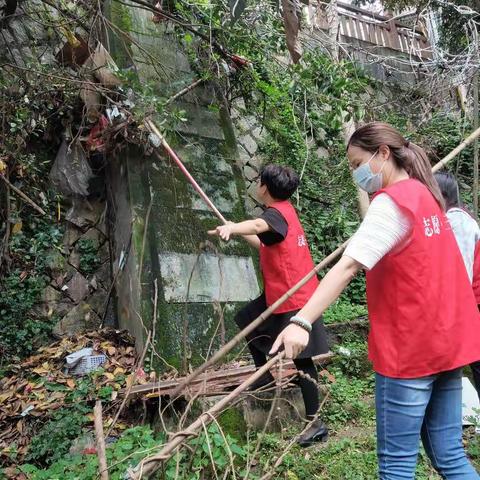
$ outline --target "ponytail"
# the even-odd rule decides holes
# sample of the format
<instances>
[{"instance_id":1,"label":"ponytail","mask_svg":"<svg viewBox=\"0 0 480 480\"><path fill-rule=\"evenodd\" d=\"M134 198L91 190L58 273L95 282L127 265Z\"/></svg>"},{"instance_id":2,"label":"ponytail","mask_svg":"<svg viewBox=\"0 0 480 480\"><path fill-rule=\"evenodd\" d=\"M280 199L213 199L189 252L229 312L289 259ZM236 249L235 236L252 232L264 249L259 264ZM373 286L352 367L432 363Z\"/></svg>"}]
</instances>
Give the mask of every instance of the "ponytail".
<instances>
[{"instance_id":1,"label":"ponytail","mask_svg":"<svg viewBox=\"0 0 480 480\"><path fill-rule=\"evenodd\" d=\"M437 202L445 211L445 202L438 184L433 174L431 165L425 150L421 147L409 141L405 147L405 154L406 160L403 167L406 170L410 177L418 180L426 186L437 201Z\"/></svg>"},{"instance_id":2,"label":"ponytail","mask_svg":"<svg viewBox=\"0 0 480 480\"><path fill-rule=\"evenodd\" d=\"M426 153L423 148L406 140L399 131L389 124L378 122L372 122L357 129L350 138L347 148L352 145L373 153L377 151L381 145L385 145L389 147L394 162L398 168L403 168L408 173L410 177L416 179L422 183L427 187L442 209L445 209L445 205L444 200L436 180L433 175L430 162Z\"/></svg>"}]
</instances>

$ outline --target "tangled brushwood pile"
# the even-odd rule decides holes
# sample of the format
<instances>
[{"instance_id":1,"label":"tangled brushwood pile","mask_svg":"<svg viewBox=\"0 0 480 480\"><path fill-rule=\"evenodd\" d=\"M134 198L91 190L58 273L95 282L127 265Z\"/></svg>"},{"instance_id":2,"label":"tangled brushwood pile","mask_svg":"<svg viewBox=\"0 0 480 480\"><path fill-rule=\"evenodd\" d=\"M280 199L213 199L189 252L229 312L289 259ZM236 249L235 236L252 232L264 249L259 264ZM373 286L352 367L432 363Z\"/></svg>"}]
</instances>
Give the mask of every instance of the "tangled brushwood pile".
<instances>
[{"instance_id":1,"label":"tangled brushwood pile","mask_svg":"<svg viewBox=\"0 0 480 480\"><path fill-rule=\"evenodd\" d=\"M134 383L143 383L155 380L154 373L148 375L138 366L133 340L126 332L106 329L63 339L39 350L38 354L28 358L20 364L11 366L5 377L0 380L0 464L7 465L17 464L25 459L39 460L50 457L49 443L52 434L65 434L71 436L65 444L67 452L75 438L93 429L93 406L96 399L101 399L105 402L104 415L104 423L107 430L113 425L110 435L114 437L131 424L127 418L127 412L121 415L119 420L113 426L114 418L122 399L118 394L121 389ZM90 346L96 355L106 355L105 363L91 373L83 376L76 375L65 369L65 360L68 355Z\"/></svg>"}]
</instances>

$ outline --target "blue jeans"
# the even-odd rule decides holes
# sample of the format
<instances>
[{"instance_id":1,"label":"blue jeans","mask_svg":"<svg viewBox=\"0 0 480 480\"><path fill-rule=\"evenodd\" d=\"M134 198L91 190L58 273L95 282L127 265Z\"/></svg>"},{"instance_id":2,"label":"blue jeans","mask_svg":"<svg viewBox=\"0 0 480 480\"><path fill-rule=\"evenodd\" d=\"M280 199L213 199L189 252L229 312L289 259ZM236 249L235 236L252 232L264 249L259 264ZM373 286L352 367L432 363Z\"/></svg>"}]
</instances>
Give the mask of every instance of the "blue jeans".
<instances>
[{"instance_id":1,"label":"blue jeans","mask_svg":"<svg viewBox=\"0 0 480 480\"><path fill-rule=\"evenodd\" d=\"M480 478L467 458L462 443L462 369L451 371L414 379L389 378L376 373L377 448L380 480L395 480L414 479L420 438L433 465L442 478L449 480L476 480Z\"/></svg>"}]
</instances>

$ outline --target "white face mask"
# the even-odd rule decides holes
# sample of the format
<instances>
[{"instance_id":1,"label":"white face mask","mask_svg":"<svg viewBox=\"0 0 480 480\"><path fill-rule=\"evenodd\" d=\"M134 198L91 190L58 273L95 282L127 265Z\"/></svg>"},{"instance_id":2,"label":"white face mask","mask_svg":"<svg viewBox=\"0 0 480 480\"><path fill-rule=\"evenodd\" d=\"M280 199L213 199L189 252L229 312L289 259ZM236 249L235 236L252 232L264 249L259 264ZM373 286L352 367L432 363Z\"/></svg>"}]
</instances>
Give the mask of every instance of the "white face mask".
<instances>
[{"instance_id":1,"label":"white face mask","mask_svg":"<svg viewBox=\"0 0 480 480\"><path fill-rule=\"evenodd\" d=\"M378 152L378 149L370 158L367 162L361 165L354 170L352 174L355 181L359 187L368 193L374 193L381 189L383 184L383 177L382 172L385 160L379 172L375 174L372 171L370 165L371 160L373 159Z\"/></svg>"}]
</instances>

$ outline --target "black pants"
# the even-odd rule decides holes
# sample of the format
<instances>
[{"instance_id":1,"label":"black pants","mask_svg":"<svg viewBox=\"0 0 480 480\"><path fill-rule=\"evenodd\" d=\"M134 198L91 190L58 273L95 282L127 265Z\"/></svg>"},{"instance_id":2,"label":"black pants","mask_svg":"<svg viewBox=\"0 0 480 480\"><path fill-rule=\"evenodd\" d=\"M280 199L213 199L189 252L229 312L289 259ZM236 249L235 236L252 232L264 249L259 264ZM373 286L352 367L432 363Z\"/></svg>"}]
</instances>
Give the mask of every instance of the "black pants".
<instances>
[{"instance_id":1,"label":"black pants","mask_svg":"<svg viewBox=\"0 0 480 480\"><path fill-rule=\"evenodd\" d=\"M478 362L471 363L470 366L473 375L474 383L477 393L478 394L480 400L480 361L476 361Z\"/></svg>"},{"instance_id":2,"label":"black pants","mask_svg":"<svg viewBox=\"0 0 480 480\"><path fill-rule=\"evenodd\" d=\"M317 385L318 379L318 375L317 370L311 357L307 358L295 359L294 363L299 373L298 384L301 390L302 395L305 407L306 416L307 420L312 420L319 408L319 401ZM259 368L267 363L267 358L265 354L254 346L252 342L247 343L256 367Z\"/></svg>"}]
</instances>

